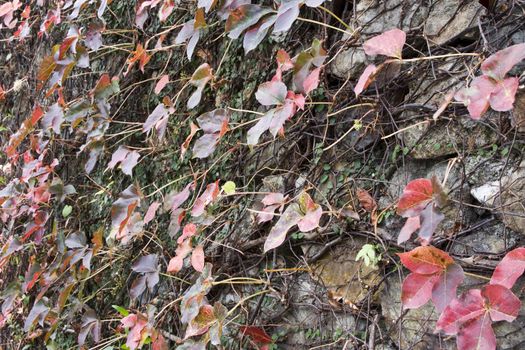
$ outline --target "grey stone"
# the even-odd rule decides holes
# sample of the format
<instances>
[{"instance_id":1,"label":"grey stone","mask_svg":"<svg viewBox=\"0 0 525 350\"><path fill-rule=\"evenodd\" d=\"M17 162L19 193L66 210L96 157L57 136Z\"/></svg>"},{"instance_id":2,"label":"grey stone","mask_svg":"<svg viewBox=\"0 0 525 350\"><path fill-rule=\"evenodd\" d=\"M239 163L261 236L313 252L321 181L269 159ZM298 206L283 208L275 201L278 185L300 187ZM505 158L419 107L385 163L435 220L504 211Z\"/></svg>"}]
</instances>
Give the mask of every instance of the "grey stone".
<instances>
[{"instance_id":1,"label":"grey stone","mask_svg":"<svg viewBox=\"0 0 525 350\"><path fill-rule=\"evenodd\" d=\"M486 11L484 7L477 1L449 0L439 0L434 2L432 6L424 27L424 33L432 44L441 45L470 29L475 28L478 20Z\"/></svg>"},{"instance_id":2,"label":"grey stone","mask_svg":"<svg viewBox=\"0 0 525 350\"><path fill-rule=\"evenodd\" d=\"M472 196L476 198L481 203L486 206L496 208L495 212L500 215L504 224L512 230L520 233L525 234L525 160L519 167L509 170L506 175L503 175L499 181L497 180L475 187L471 191Z\"/></svg>"}]
</instances>

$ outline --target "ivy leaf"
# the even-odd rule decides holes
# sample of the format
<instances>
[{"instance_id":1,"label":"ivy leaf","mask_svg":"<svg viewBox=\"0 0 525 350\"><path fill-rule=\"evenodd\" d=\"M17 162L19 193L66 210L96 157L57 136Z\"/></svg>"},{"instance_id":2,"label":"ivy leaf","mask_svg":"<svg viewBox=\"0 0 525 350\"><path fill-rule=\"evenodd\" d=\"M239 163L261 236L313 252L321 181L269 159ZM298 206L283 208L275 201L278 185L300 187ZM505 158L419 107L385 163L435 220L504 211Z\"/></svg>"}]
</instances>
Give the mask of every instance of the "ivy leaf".
<instances>
[{"instance_id":1,"label":"ivy leaf","mask_svg":"<svg viewBox=\"0 0 525 350\"><path fill-rule=\"evenodd\" d=\"M515 99L515 96L519 86L519 78L515 77L511 77L503 80L496 85L490 96L489 101L490 105L493 110L502 112L512 110Z\"/></svg>"},{"instance_id":2,"label":"ivy leaf","mask_svg":"<svg viewBox=\"0 0 525 350\"><path fill-rule=\"evenodd\" d=\"M425 209L421 212L420 216L421 224L418 235L422 240L424 244L428 244L430 242L432 235L435 231L437 227L445 217L442 213L438 211L433 203L429 203Z\"/></svg>"},{"instance_id":3,"label":"ivy leaf","mask_svg":"<svg viewBox=\"0 0 525 350\"><path fill-rule=\"evenodd\" d=\"M495 88L496 82L487 76L483 75L477 77L472 80L470 87L464 88L457 92L454 97L458 101L464 103L467 107L469 113L472 118L478 120L488 110L489 106L490 97Z\"/></svg>"},{"instance_id":4,"label":"ivy leaf","mask_svg":"<svg viewBox=\"0 0 525 350\"><path fill-rule=\"evenodd\" d=\"M410 239L411 235L420 228L420 216L415 216L413 217L409 217L406 221L399 234L398 237L397 244L401 244L405 242L409 239Z\"/></svg>"},{"instance_id":5,"label":"ivy leaf","mask_svg":"<svg viewBox=\"0 0 525 350\"><path fill-rule=\"evenodd\" d=\"M504 80L506 74L518 63L525 59L525 43L521 43L506 48L497 52L489 57L482 63L481 68L482 72L486 75L498 81Z\"/></svg>"},{"instance_id":6,"label":"ivy leaf","mask_svg":"<svg viewBox=\"0 0 525 350\"><path fill-rule=\"evenodd\" d=\"M300 212L299 205L296 203L292 203L286 208L279 218L277 222L272 228L265 242L264 247L264 253L272 249L279 247L284 241L286 237L287 232L301 220L302 216Z\"/></svg>"},{"instance_id":7,"label":"ivy leaf","mask_svg":"<svg viewBox=\"0 0 525 350\"><path fill-rule=\"evenodd\" d=\"M354 89L354 91L357 98L363 91L367 89L370 84L375 80L375 76L378 70L378 69L375 65L371 64L370 63L365 69L361 75Z\"/></svg>"},{"instance_id":8,"label":"ivy leaf","mask_svg":"<svg viewBox=\"0 0 525 350\"><path fill-rule=\"evenodd\" d=\"M203 269L205 264L205 259L204 250L202 245L198 245L193 249L191 259L191 264L196 271L201 272L202 272Z\"/></svg>"},{"instance_id":9,"label":"ivy leaf","mask_svg":"<svg viewBox=\"0 0 525 350\"><path fill-rule=\"evenodd\" d=\"M61 126L64 121L64 113L62 107L57 103L52 105L44 115L41 122L43 130L52 129L56 135L60 135L60 130Z\"/></svg>"},{"instance_id":10,"label":"ivy leaf","mask_svg":"<svg viewBox=\"0 0 525 350\"><path fill-rule=\"evenodd\" d=\"M215 151L219 138L219 134L205 134L198 139L197 139L192 149L193 157L194 158L204 159L211 155Z\"/></svg>"},{"instance_id":11,"label":"ivy leaf","mask_svg":"<svg viewBox=\"0 0 525 350\"><path fill-rule=\"evenodd\" d=\"M175 1L173 0L164 0L159 10L159 15L158 13L159 20L160 22L164 22L170 16L174 9L175 5Z\"/></svg>"},{"instance_id":12,"label":"ivy leaf","mask_svg":"<svg viewBox=\"0 0 525 350\"><path fill-rule=\"evenodd\" d=\"M406 40L406 33L399 29L392 29L385 32L379 35L367 40L363 45L364 50L367 55L373 56L378 55L382 55L399 59L402 59L402 50Z\"/></svg>"},{"instance_id":13,"label":"ivy leaf","mask_svg":"<svg viewBox=\"0 0 525 350\"><path fill-rule=\"evenodd\" d=\"M194 189L194 185L193 182L189 182L182 191L178 192L172 192L167 196L165 201L164 204L164 209L167 210L175 211L176 210L188 199L190 195L190 191Z\"/></svg>"},{"instance_id":14,"label":"ivy leaf","mask_svg":"<svg viewBox=\"0 0 525 350\"><path fill-rule=\"evenodd\" d=\"M132 170L138 162L140 155L137 151L131 150L124 146L119 146L119 148L112 154L112 158L107 167L109 169L113 169L116 165L120 163L120 166L124 174L132 176Z\"/></svg>"},{"instance_id":15,"label":"ivy leaf","mask_svg":"<svg viewBox=\"0 0 525 350\"><path fill-rule=\"evenodd\" d=\"M279 81L271 81L260 84L256 93L256 98L262 105L266 106L277 105L281 105L284 103L287 93L287 88L285 84Z\"/></svg>"},{"instance_id":16,"label":"ivy leaf","mask_svg":"<svg viewBox=\"0 0 525 350\"><path fill-rule=\"evenodd\" d=\"M376 202L370 194L366 190L362 189L357 189L357 196L360 204L367 212L371 213L377 209L377 204Z\"/></svg>"},{"instance_id":17,"label":"ivy leaf","mask_svg":"<svg viewBox=\"0 0 525 350\"><path fill-rule=\"evenodd\" d=\"M145 121L143 125L143 132L148 133L154 128L156 129L159 139L163 139L167 125L168 118L171 113L171 111L167 108L164 103L160 103L152 112Z\"/></svg>"},{"instance_id":18,"label":"ivy leaf","mask_svg":"<svg viewBox=\"0 0 525 350\"><path fill-rule=\"evenodd\" d=\"M227 181L227 182L223 184L222 189L227 195L231 195L235 193L236 191L236 184L232 181Z\"/></svg>"},{"instance_id":19,"label":"ivy leaf","mask_svg":"<svg viewBox=\"0 0 525 350\"><path fill-rule=\"evenodd\" d=\"M193 138L196 133L199 129L199 127L195 124L192 122L190 122L190 133L187 137L184 142L181 146L181 159L183 159L185 154L186 153Z\"/></svg>"},{"instance_id":20,"label":"ivy leaf","mask_svg":"<svg viewBox=\"0 0 525 350\"><path fill-rule=\"evenodd\" d=\"M181 30L178 34L175 40L175 44L180 44L184 42L188 41L187 50L187 54L188 60L191 60L192 55L200 37L201 29L205 27L206 25L204 17L204 11L202 8L198 8L196 12L195 19L189 21L184 24Z\"/></svg>"},{"instance_id":21,"label":"ivy leaf","mask_svg":"<svg viewBox=\"0 0 525 350\"><path fill-rule=\"evenodd\" d=\"M65 218L66 218L71 214L73 207L69 205L65 205L63 208L62 212L62 216Z\"/></svg>"},{"instance_id":22,"label":"ivy leaf","mask_svg":"<svg viewBox=\"0 0 525 350\"><path fill-rule=\"evenodd\" d=\"M400 257L402 264L412 272L426 275L439 273L445 270L450 265L454 263L454 260L445 252L437 248L430 246L421 246L423 247L418 247L409 252L401 253L396 254Z\"/></svg>"},{"instance_id":23,"label":"ivy leaf","mask_svg":"<svg viewBox=\"0 0 525 350\"><path fill-rule=\"evenodd\" d=\"M25 332L28 332L34 324L38 321L39 324L43 326L44 320L50 310L50 308L45 304L43 299L39 299L41 300L36 301L25 320L23 328Z\"/></svg>"},{"instance_id":24,"label":"ivy leaf","mask_svg":"<svg viewBox=\"0 0 525 350\"><path fill-rule=\"evenodd\" d=\"M101 322L98 318L94 310L88 308L82 317L82 321L80 330L78 334L78 342L79 346L84 345L86 338L90 333L95 343L100 342L101 334Z\"/></svg>"},{"instance_id":25,"label":"ivy leaf","mask_svg":"<svg viewBox=\"0 0 525 350\"><path fill-rule=\"evenodd\" d=\"M254 4L246 4L238 7L231 11L226 22L225 27L225 31L228 32L228 36L232 39L237 39L242 33L244 31L254 25L264 16L272 11L270 8Z\"/></svg>"},{"instance_id":26,"label":"ivy leaf","mask_svg":"<svg viewBox=\"0 0 525 350\"><path fill-rule=\"evenodd\" d=\"M213 78L212 71L211 67L206 62L196 69L191 78L189 83L197 88L188 100L187 105L188 109L192 109L197 106L201 99L202 93L207 83Z\"/></svg>"},{"instance_id":27,"label":"ivy leaf","mask_svg":"<svg viewBox=\"0 0 525 350\"><path fill-rule=\"evenodd\" d=\"M270 27L274 24L277 18L277 15L273 15L262 19L257 25L246 31L243 40L243 47L246 54L256 48L262 41L266 36L268 32Z\"/></svg>"},{"instance_id":28,"label":"ivy leaf","mask_svg":"<svg viewBox=\"0 0 525 350\"><path fill-rule=\"evenodd\" d=\"M138 190L132 185L122 192L119 197L112 205L111 212L112 226L111 230L110 237L114 237L116 236L120 237L126 233L126 228L130 220L135 209L140 203L140 196Z\"/></svg>"},{"instance_id":29,"label":"ivy leaf","mask_svg":"<svg viewBox=\"0 0 525 350\"><path fill-rule=\"evenodd\" d=\"M155 216L157 210L160 206L161 205L159 202L155 201L149 206L147 211L144 217L144 224L146 224L150 222Z\"/></svg>"},{"instance_id":30,"label":"ivy leaf","mask_svg":"<svg viewBox=\"0 0 525 350\"><path fill-rule=\"evenodd\" d=\"M420 179L416 179L408 183L406 187L404 188L403 193L398 202L397 207L397 214L405 217L412 217L420 215L422 212L432 200L433 196L432 180L421 178Z\"/></svg>"},{"instance_id":31,"label":"ivy leaf","mask_svg":"<svg viewBox=\"0 0 525 350\"><path fill-rule=\"evenodd\" d=\"M197 217L203 214L206 206L212 202L218 197L219 191L218 180L215 182L207 185L206 189L202 195L196 200L191 212L191 216Z\"/></svg>"},{"instance_id":32,"label":"ivy leaf","mask_svg":"<svg viewBox=\"0 0 525 350\"><path fill-rule=\"evenodd\" d=\"M506 254L504 258L499 262L494 271L491 279L489 284L496 284L501 285L509 289L513 287L518 278L524 273L525 269L525 248L516 248Z\"/></svg>"},{"instance_id":33,"label":"ivy leaf","mask_svg":"<svg viewBox=\"0 0 525 350\"><path fill-rule=\"evenodd\" d=\"M306 192L303 192L299 197L299 203L293 203L288 206L280 216L278 221L272 228L264 244L264 253L279 246L284 242L287 233L293 226L298 225L301 232L307 232L319 227L319 221L322 215L322 209L319 205L314 203Z\"/></svg>"},{"instance_id":34,"label":"ivy leaf","mask_svg":"<svg viewBox=\"0 0 525 350\"><path fill-rule=\"evenodd\" d=\"M276 33L288 31L299 15L299 8L301 1L299 0L291 0L287 1L282 1L278 9L277 15L277 19L275 23L273 33Z\"/></svg>"},{"instance_id":35,"label":"ivy leaf","mask_svg":"<svg viewBox=\"0 0 525 350\"><path fill-rule=\"evenodd\" d=\"M169 82L169 76L167 73L160 78L155 86L154 91L154 92L157 96L164 88Z\"/></svg>"},{"instance_id":36,"label":"ivy leaf","mask_svg":"<svg viewBox=\"0 0 525 350\"><path fill-rule=\"evenodd\" d=\"M269 344L273 343L273 339L266 332L262 327L254 326L241 326L240 329L241 334L248 336L255 342L263 345L265 344Z\"/></svg>"},{"instance_id":37,"label":"ivy leaf","mask_svg":"<svg viewBox=\"0 0 525 350\"><path fill-rule=\"evenodd\" d=\"M307 95L318 87L319 83L319 79L320 73L321 67L314 69L306 78L303 83L303 90L306 95Z\"/></svg>"}]
</instances>

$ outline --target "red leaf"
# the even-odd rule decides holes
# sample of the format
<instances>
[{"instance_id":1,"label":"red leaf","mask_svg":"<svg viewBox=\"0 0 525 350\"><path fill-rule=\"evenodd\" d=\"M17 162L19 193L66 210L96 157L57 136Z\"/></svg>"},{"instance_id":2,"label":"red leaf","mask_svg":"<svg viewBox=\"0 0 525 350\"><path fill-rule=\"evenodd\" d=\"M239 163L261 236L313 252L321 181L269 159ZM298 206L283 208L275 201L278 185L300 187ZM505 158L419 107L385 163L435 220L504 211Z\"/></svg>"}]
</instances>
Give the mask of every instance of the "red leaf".
<instances>
[{"instance_id":1,"label":"red leaf","mask_svg":"<svg viewBox=\"0 0 525 350\"><path fill-rule=\"evenodd\" d=\"M517 64L522 61L525 57L525 43L521 43L509 47L505 49L499 51L492 55L488 58L482 63L481 68L482 72L490 77L499 81L504 79L506 74Z\"/></svg>"},{"instance_id":2,"label":"red leaf","mask_svg":"<svg viewBox=\"0 0 525 350\"><path fill-rule=\"evenodd\" d=\"M459 350L482 349L492 350L496 348L496 343L494 333L491 324L493 322L505 320L511 322L516 318L519 312L521 303L519 299L508 289L500 285L486 285L482 290L474 289L465 293L457 299L453 300L445 309L441 315L437 323L436 329L452 335L457 334L457 344Z\"/></svg>"},{"instance_id":3,"label":"red leaf","mask_svg":"<svg viewBox=\"0 0 525 350\"><path fill-rule=\"evenodd\" d=\"M182 244L184 240L190 238L196 234L197 230L197 228L195 224L191 223L188 223L183 229L183 233L177 240L177 242L178 244Z\"/></svg>"},{"instance_id":4,"label":"red leaf","mask_svg":"<svg viewBox=\"0 0 525 350\"><path fill-rule=\"evenodd\" d=\"M280 216L278 221L272 228L265 242L264 247L264 253L270 250L280 246L284 241L286 237L286 233L301 220L302 216L300 212L299 205L296 203L291 203Z\"/></svg>"},{"instance_id":5,"label":"red leaf","mask_svg":"<svg viewBox=\"0 0 525 350\"><path fill-rule=\"evenodd\" d=\"M197 125L192 122L190 122L190 133L187 137L184 142L181 146L181 158L182 160L189 147L189 145L194 136L199 129Z\"/></svg>"},{"instance_id":6,"label":"red leaf","mask_svg":"<svg viewBox=\"0 0 525 350\"><path fill-rule=\"evenodd\" d=\"M397 205L397 213L404 217L413 217L419 215L422 211L432 199L433 193L431 180L421 178L412 181L407 184Z\"/></svg>"},{"instance_id":7,"label":"red leaf","mask_svg":"<svg viewBox=\"0 0 525 350\"><path fill-rule=\"evenodd\" d=\"M162 90L169 82L169 75L165 74L160 78L155 86L154 91L154 93L158 95Z\"/></svg>"},{"instance_id":8,"label":"red leaf","mask_svg":"<svg viewBox=\"0 0 525 350\"><path fill-rule=\"evenodd\" d=\"M419 308L428 302L432 295L432 290L440 275L433 274L429 275L425 275L414 273L410 273L403 282L401 299L404 308L410 309Z\"/></svg>"},{"instance_id":9,"label":"red leaf","mask_svg":"<svg viewBox=\"0 0 525 350\"><path fill-rule=\"evenodd\" d=\"M254 341L261 344L269 344L273 342L272 338L268 335L262 327L252 326L241 326L240 329L241 333L250 337Z\"/></svg>"},{"instance_id":10,"label":"red leaf","mask_svg":"<svg viewBox=\"0 0 525 350\"><path fill-rule=\"evenodd\" d=\"M366 67L366 68L361 75L354 89L354 91L357 98L363 91L367 89L370 84L375 80L375 75L377 71L378 70L376 66L372 64L371 64Z\"/></svg>"},{"instance_id":11,"label":"red leaf","mask_svg":"<svg viewBox=\"0 0 525 350\"><path fill-rule=\"evenodd\" d=\"M450 265L454 263L454 260L445 252L432 246L421 246L423 247L418 247L409 252L401 253L396 254L400 257L400 259L403 265L411 271L420 274L432 274L443 271Z\"/></svg>"},{"instance_id":12,"label":"red leaf","mask_svg":"<svg viewBox=\"0 0 525 350\"><path fill-rule=\"evenodd\" d=\"M246 4L240 6L236 8L231 11L225 25L225 31L229 32L228 35L231 39L237 39L244 31L257 23L261 18L272 11L270 7L263 7L259 5L253 4Z\"/></svg>"},{"instance_id":13,"label":"red leaf","mask_svg":"<svg viewBox=\"0 0 525 350\"><path fill-rule=\"evenodd\" d=\"M500 261L493 273L490 283L495 284L501 285L507 288L512 288L515 283L520 276L524 273L525 269L525 248L518 248L513 250L506 254L504 258Z\"/></svg>"},{"instance_id":14,"label":"red leaf","mask_svg":"<svg viewBox=\"0 0 525 350\"><path fill-rule=\"evenodd\" d=\"M398 29L392 29L370 39L366 41L363 45L366 54L373 56L374 55L382 55L400 59L402 58L402 49L405 43L406 39L406 34L402 30Z\"/></svg>"},{"instance_id":15,"label":"red leaf","mask_svg":"<svg viewBox=\"0 0 525 350\"><path fill-rule=\"evenodd\" d=\"M202 245L199 245L194 248L191 258L191 263L194 269L199 272L202 272L205 262L205 257L203 247Z\"/></svg>"}]
</instances>

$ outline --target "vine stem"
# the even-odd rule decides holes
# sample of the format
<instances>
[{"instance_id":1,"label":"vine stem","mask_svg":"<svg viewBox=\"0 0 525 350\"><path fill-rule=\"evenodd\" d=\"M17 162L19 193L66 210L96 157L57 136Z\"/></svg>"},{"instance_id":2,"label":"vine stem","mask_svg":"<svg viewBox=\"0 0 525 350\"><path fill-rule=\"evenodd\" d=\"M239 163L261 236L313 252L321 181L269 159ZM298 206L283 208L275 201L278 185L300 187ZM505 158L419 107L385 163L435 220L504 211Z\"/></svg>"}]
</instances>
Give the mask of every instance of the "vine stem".
<instances>
[{"instance_id":1,"label":"vine stem","mask_svg":"<svg viewBox=\"0 0 525 350\"><path fill-rule=\"evenodd\" d=\"M346 34L352 36L355 34L355 31L351 32L341 29L337 27L314 20L309 19L301 17L297 17L297 19L301 21L315 24L341 32Z\"/></svg>"},{"instance_id":2,"label":"vine stem","mask_svg":"<svg viewBox=\"0 0 525 350\"><path fill-rule=\"evenodd\" d=\"M339 17L330 10L322 6L317 7L324 11L330 15L345 27L346 29L351 30L353 31L354 30Z\"/></svg>"},{"instance_id":3,"label":"vine stem","mask_svg":"<svg viewBox=\"0 0 525 350\"><path fill-rule=\"evenodd\" d=\"M476 278L485 280L490 281L491 279L485 276L475 274L467 272L464 272L464 275Z\"/></svg>"},{"instance_id":4,"label":"vine stem","mask_svg":"<svg viewBox=\"0 0 525 350\"><path fill-rule=\"evenodd\" d=\"M235 310L245 302L259 295L261 295L270 292L270 291L265 289L265 290L260 291L250 295L242 299L230 310L228 312L226 316L227 317L231 315Z\"/></svg>"}]
</instances>

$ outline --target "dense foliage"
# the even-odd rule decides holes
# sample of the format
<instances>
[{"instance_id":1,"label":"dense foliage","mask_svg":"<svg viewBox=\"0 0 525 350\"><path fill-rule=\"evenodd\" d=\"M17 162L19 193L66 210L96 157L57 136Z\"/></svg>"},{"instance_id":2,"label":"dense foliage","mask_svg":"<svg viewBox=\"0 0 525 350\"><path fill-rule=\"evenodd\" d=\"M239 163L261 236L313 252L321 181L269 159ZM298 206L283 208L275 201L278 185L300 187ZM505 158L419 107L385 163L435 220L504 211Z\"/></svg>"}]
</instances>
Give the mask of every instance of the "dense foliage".
<instances>
[{"instance_id":1,"label":"dense foliage","mask_svg":"<svg viewBox=\"0 0 525 350\"><path fill-rule=\"evenodd\" d=\"M307 234L333 224L332 220L354 220L360 216L351 204L325 199L314 181L304 178L296 194L277 189L261 191L256 182L262 176L248 167L253 156L268 159L261 173L272 169L272 154L262 148L268 144L312 150L318 163L322 153L334 149L348 133L326 144L306 145L291 141L316 114L323 113L321 128L338 96L326 94L326 68L334 54L320 35L286 48L282 40L299 21L359 40L359 28L353 29L326 7L323 0L262 1L253 5L250 0L202 0L186 2L167 0L111 1L102 0L26 1L10 0L0 5L3 54L16 59L16 50L25 46L37 48L34 61L10 87L0 81L0 103L7 104L19 91L29 94L19 123L2 130L5 135L1 172L0 213L2 228L0 260L1 298L0 328L26 342L51 349L79 346L96 349L171 349L201 349L231 345L233 341L248 342L253 348L270 349L276 339L241 312L247 302L277 292L268 273L229 275L227 268L214 263L229 250L264 256L273 270L278 252L292 236ZM418 308L431 300L440 315L436 330L457 337L458 349L493 349L497 346L491 322L515 320L521 304L511 289L525 269L525 247L512 250L499 262L488 284L457 296L457 289L464 280L464 270L448 253L431 245L448 203L446 183L436 177L409 182L397 204L397 214L408 219L397 238L396 250L403 265L412 272L404 280L401 299L406 308ZM482 118L489 108L499 112L512 111L521 78L508 75L512 68L525 59L525 43L514 45L486 56L484 51L435 56L413 55L405 59L407 33L393 28L361 42L367 56L386 56L369 65L355 84L352 96L356 106L377 105L373 94L380 93L384 74L396 75L404 68L421 62L458 57L479 57L481 73L459 91L450 91L428 121L437 121L455 100L463 104L474 121ZM258 237L245 237L252 244L233 246L225 239L242 218L234 211L247 206L260 230ZM356 194L364 215L370 215L370 227L376 227L383 217L371 193L360 188ZM249 286L231 306L217 301L217 286ZM419 246L405 253L400 250L417 230ZM366 261L379 262L372 247ZM349 131L362 129L362 121L356 120ZM298 171L290 160L288 172ZM248 71L237 72L243 61ZM249 72L251 80L241 77Z\"/></svg>"}]
</instances>

